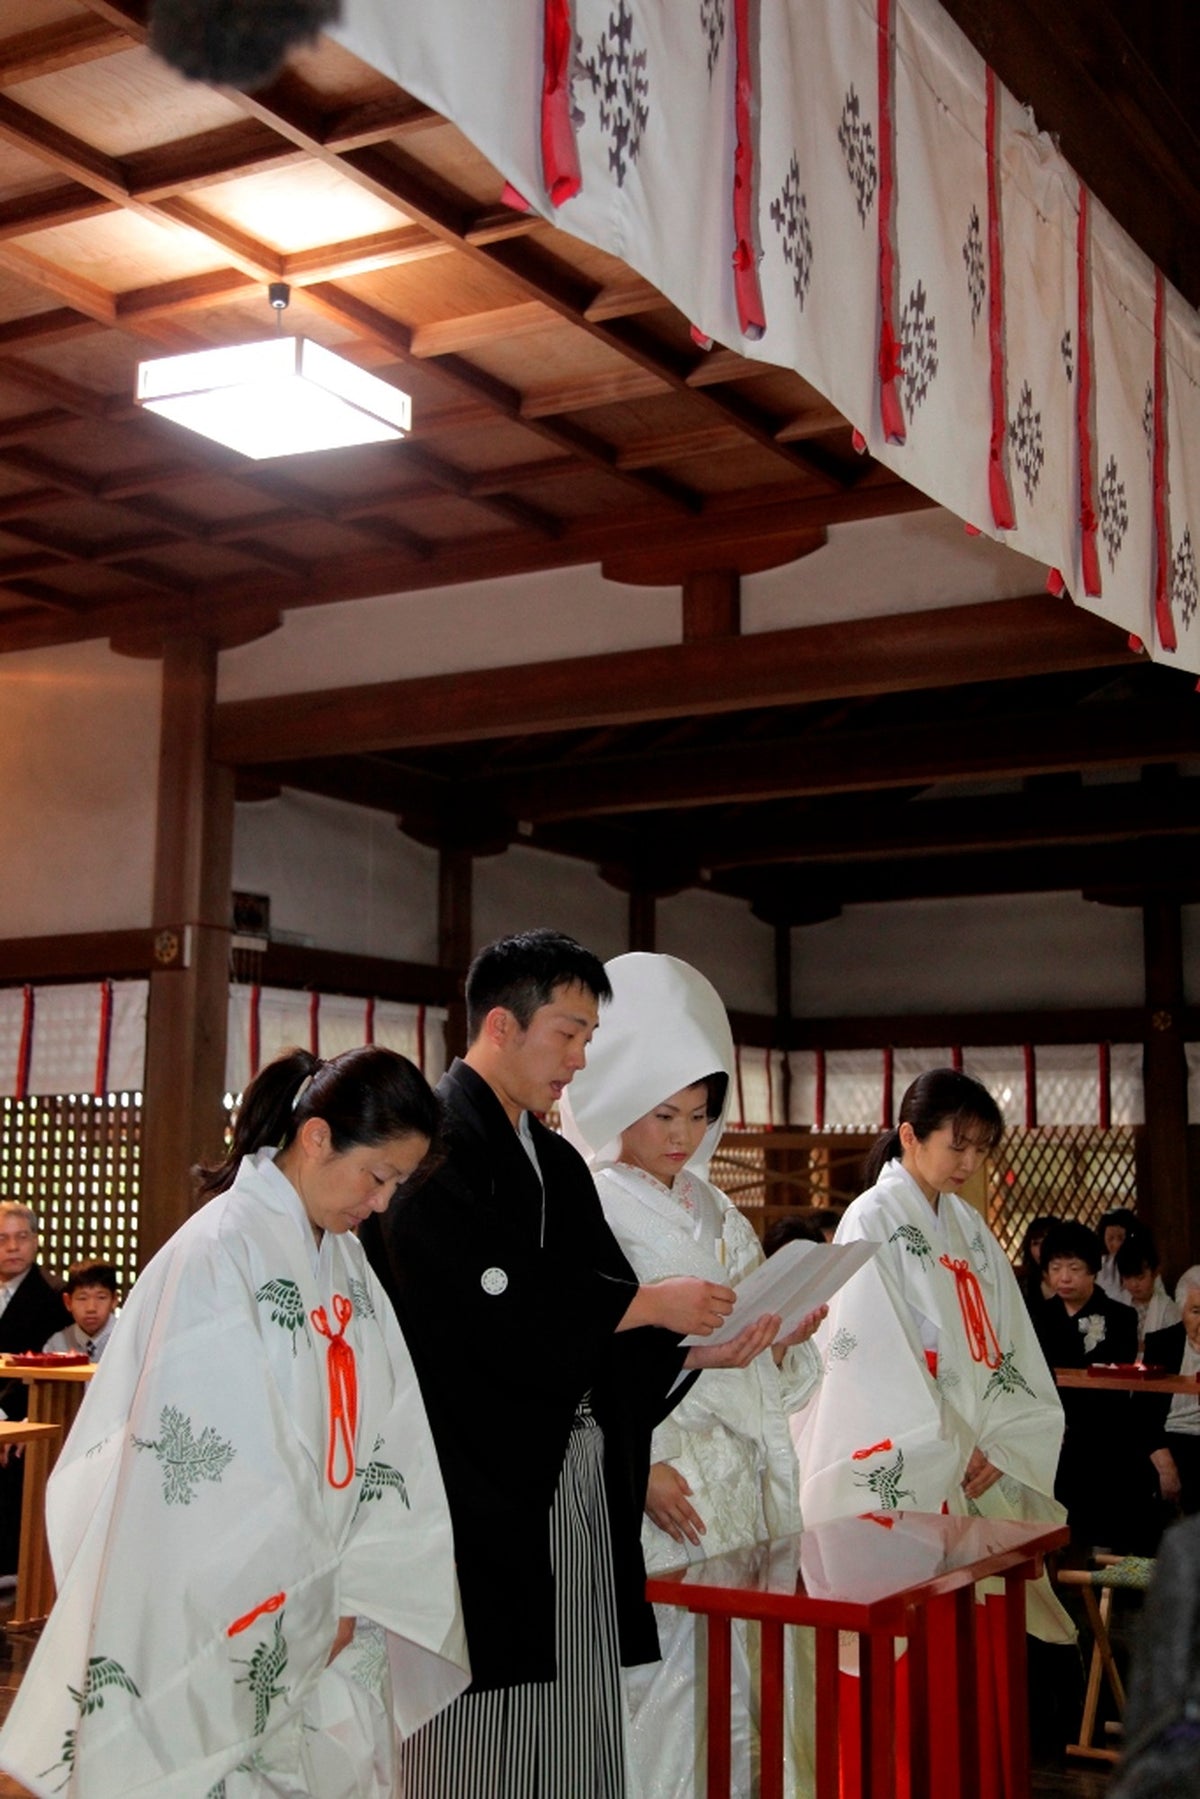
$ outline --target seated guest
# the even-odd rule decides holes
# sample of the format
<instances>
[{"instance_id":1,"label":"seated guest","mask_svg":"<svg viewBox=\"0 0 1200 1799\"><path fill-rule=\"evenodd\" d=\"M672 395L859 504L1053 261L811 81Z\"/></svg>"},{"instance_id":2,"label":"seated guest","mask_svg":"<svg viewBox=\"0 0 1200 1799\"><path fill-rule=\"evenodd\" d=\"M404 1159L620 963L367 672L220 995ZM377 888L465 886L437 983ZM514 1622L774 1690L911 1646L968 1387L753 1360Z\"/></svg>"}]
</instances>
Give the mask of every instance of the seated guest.
<instances>
[{"instance_id":1,"label":"seated guest","mask_svg":"<svg viewBox=\"0 0 1200 1799\"><path fill-rule=\"evenodd\" d=\"M1112 1299L1123 1300L1120 1275L1116 1267L1116 1254L1130 1232L1138 1228L1135 1214L1129 1208L1117 1207L1103 1214L1098 1229L1103 1248L1101 1267L1097 1275L1098 1286Z\"/></svg>"},{"instance_id":2,"label":"seated guest","mask_svg":"<svg viewBox=\"0 0 1200 1799\"><path fill-rule=\"evenodd\" d=\"M1152 1529L1149 1512L1152 1496L1144 1454L1130 1456L1125 1444L1135 1424L1127 1394L1068 1388L1061 1391L1066 1424L1055 1487L1056 1495L1067 1508L1074 1544L1083 1549L1102 1547L1127 1552L1134 1551ZM1080 1368L1099 1363L1133 1363L1137 1348L1137 1321L1133 1308L1113 1301L1100 1290L1096 1279L1103 1253L1098 1235L1081 1223L1067 1220L1054 1226L1044 1240L1042 1262L1054 1295L1035 1314L1034 1325L1051 1369Z\"/></svg>"},{"instance_id":3,"label":"seated guest","mask_svg":"<svg viewBox=\"0 0 1200 1799\"><path fill-rule=\"evenodd\" d=\"M58 1283L38 1264L39 1235L35 1213L20 1201L0 1200L0 1354L39 1352L48 1334L56 1328L63 1315ZM10 1455L7 1448L0 1449L0 1578L15 1577L19 1543L24 1461L19 1454ZM0 1418L18 1420L27 1416L28 1388L19 1378L0 1383Z\"/></svg>"},{"instance_id":4,"label":"seated guest","mask_svg":"<svg viewBox=\"0 0 1200 1799\"><path fill-rule=\"evenodd\" d=\"M1061 1221L1054 1215L1039 1215L1034 1217L1026 1229L1015 1269L1017 1280L1030 1312L1052 1296L1052 1290L1045 1276L1042 1261L1042 1248L1047 1232Z\"/></svg>"},{"instance_id":5,"label":"seated guest","mask_svg":"<svg viewBox=\"0 0 1200 1799\"><path fill-rule=\"evenodd\" d=\"M1180 1320L1180 1309L1167 1293L1161 1278L1159 1258L1155 1241L1148 1230L1140 1227L1128 1235L1117 1252L1116 1263L1122 1285L1122 1298L1135 1309L1138 1319L1138 1355L1141 1360L1147 1333L1160 1331Z\"/></svg>"},{"instance_id":6,"label":"seated guest","mask_svg":"<svg viewBox=\"0 0 1200 1799\"><path fill-rule=\"evenodd\" d=\"M1190 1515L1200 1510L1200 1381L1193 1392L1168 1396L1146 1395L1142 1402L1148 1409L1153 1429L1152 1455L1163 1500ZM1182 1320L1146 1334L1145 1361L1194 1379L1200 1374L1200 1264L1187 1270L1176 1287L1176 1300Z\"/></svg>"},{"instance_id":7,"label":"seated guest","mask_svg":"<svg viewBox=\"0 0 1200 1799\"><path fill-rule=\"evenodd\" d=\"M792 1241L827 1242L825 1234L815 1221L810 1211L793 1213L773 1220L762 1233L762 1248L764 1257L769 1257L776 1253L787 1243Z\"/></svg>"},{"instance_id":8,"label":"seated guest","mask_svg":"<svg viewBox=\"0 0 1200 1799\"><path fill-rule=\"evenodd\" d=\"M44 1353L61 1353L86 1354L92 1362L98 1361L111 1336L116 1322L117 1270L111 1263L85 1262L74 1265L70 1270L62 1298L72 1321L52 1335L43 1346Z\"/></svg>"}]
</instances>

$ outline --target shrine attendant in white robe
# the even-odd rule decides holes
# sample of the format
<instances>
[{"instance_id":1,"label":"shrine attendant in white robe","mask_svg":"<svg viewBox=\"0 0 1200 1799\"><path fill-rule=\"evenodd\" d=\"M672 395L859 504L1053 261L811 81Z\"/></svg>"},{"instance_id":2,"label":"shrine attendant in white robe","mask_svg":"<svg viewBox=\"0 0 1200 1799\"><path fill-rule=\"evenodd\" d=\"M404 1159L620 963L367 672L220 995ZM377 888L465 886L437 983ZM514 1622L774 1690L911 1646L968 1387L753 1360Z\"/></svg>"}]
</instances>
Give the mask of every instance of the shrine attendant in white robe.
<instances>
[{"instance_id":1,"label":"shrine attendant in white robe","mask_svg":"<svg viewBox=\"0 0 1200 1799\"><path fill-rule=\"evenodd\" d=\"M353 1233L424 1160L439 1123L438 1103L412 1064L384 1049L366 1048L324 1063L298 1050L267 1067L247 1089L228 1161L202 1178L206 1202L155 1257L135 1285L48 1487L47 1522L59 1596L0 1738L0 1765L38 1795L66 1794L75 1799L299 1799L391 1799L395 1730L412 1731L467 1684L448 1509L421 1398L400 1329Z\"/></svg>"},{"instance_id":2,"label":"shrine attendant in white robe","mask_svg":"<svg viewBox=\"0 0 1200 1799\"><path fill-rule=\"evenodd\" d=\"M734 1066L732 1040L724 1006L712 985L692 967L669 956L633 953L605 964L614 993L588 1057L564 1101L564 1131L588 1155L607 1221L642 1282L685 1274L736 1283L763 1260L755 1230L703 1173L719 1139ZM655 1431L642 1546L649 1573L800 1530L798 1475L788 1415L807 1401L819 1381L819 1360L810 1341L824 1310L742 1368L706 1372ZM643 1799L686 1799L705 1790L704 1656L690 1612L657 1606L662 1661L625 1671L631 1738L631 1790ZM789 1632L785 1719L788 1795L811 1792L811 1696L807 1633ZM757 1791L757 1681L752 1675L744 1626L734 1631L733 1794L742 1799Z\"/></svg>"}]
</instances>

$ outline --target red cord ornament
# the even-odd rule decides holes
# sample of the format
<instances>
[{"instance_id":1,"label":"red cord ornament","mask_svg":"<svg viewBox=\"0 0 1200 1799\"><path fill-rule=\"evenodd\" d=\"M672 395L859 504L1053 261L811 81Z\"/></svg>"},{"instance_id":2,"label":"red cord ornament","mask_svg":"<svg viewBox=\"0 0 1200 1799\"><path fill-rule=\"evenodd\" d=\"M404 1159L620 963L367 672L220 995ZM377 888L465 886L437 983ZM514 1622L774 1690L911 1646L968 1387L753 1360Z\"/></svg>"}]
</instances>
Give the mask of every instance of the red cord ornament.
<instances>
[{"instance_id":1,"label":"red cord ornament","mask_svg":"<svg viewBox=\"0 0 1200 1799\"><path fill-rule=\"evenodd\" d=\"M328 1340L327 1364L330 1416L330 1434L326 1474L330 1486L340 1489L349 1485L356 1472L354 1451L358 1404L356 1358L352 1347L345 1337L346 1328L353 1314L352 1302L345 1296L335 1293L332 1302L334 1314L339 1328L336 1334L330 1329L326 1308L318 1306L310 1315L314 1329ZM343 1470L339 1476L339 1459Z\"/></svg>"},{"instance_id":2,"label":"red cord ornament","mask_svg":"<svg viewBox=\"0 0 1200 1799\"><path fill-rule=\"evenodd\" d=\"M990 1319L978 1278L965 1259L953 1259L943 1255L939 1262L955 1276L956 1291L967 1341L973 1360L993 1370L999 1368L1002 1358L1000 1345Z\"/></svg>"}]
</instances>

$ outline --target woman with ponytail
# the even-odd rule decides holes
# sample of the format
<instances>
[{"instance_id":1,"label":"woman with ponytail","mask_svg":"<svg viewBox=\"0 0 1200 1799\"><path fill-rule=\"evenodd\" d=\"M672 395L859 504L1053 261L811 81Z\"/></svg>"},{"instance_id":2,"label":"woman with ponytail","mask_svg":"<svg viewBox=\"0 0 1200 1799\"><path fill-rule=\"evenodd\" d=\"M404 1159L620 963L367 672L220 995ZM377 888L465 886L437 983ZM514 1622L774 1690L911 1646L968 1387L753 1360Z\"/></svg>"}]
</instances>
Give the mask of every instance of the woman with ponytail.
<instances>
[{"instance_id":1,"label":"woman with ponytail","mask_svg":"<svg viewBox=\"0 0 1200 1799\"><path fill-rule=\"evenodd\" d=\"M980 1083L949 1067L923 1073L903 1094L897 1127L882 1134L867 1159L866 1189L847 1210L834 1240L877 1242L878 1254L834 1297L822 1334L826 1371L800 1439L801 1502L806 1524L869 1512L976 1513L1012 1519L1064 1521L1053 1487L1064 1422L1061 1404L1009 1262L980 1213L958 1193L998 1143L1004 1123L993 1098ZM1027 1620L1029 1632L1049 1642L1070 1642L1074 1630L1044 1578L1028 1587ZM1002 1673L986 1628L979 1631L981 1721L985 1725ZM957 1791L952 1773L946 1787L934 1781L933 1794ZM1005 1790L998 1784L983 1789L983 1799Z\"/></svg>"},{"instance_id":2,"label":"woman with ponytail","mask_svg":"<svg viewBox=\"0 0 1200 1799\"><path fill-rule=\"evenodd\" d=\"M411 1062L375 1046L324 1062L296 1049L266 1067L246 1091L226 1160L197 1174L202 1206L150 1263L135 1286L50 1483L46 1516L59 1596L0 1739L0 1764L35 1793L102 1799L194 1793L198 1799L391 1799L394 1731L413 1731L467 1685L448 1510L418 1385L396 1319L361 1250L354 1229L425 1163L439 1127L439 1104Z\"/></svg>"}]
</instances>

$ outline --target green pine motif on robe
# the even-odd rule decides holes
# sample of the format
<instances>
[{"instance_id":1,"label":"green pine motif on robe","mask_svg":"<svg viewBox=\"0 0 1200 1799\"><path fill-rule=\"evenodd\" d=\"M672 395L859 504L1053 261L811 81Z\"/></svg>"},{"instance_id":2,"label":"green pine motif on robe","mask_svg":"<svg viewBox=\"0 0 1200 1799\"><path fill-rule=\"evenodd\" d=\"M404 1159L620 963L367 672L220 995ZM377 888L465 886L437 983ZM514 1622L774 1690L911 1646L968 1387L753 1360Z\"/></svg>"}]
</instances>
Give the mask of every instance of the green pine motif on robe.
<instances>
[{"instance_id":1,"label":"green pine motif on robe","mask_svg":"<svg viewBox=\"0 0 1200 1799\"><path fill-rule=\"evenodd\" d=\"M925 1235L918 1227L908 1223L900 1224L889 1238L889 1242L899 1241L907 1252L922 1260L927 1259L932 1262L933 1254L931 1246Z\"/></svg>"},{"instance_id":2,"label":"green pine motif on robe","mask_svg":"<svg viewBox=\"0 0 1200 1799\"><path fill-rule=\"evenodd\" d=\"M406 1510L411 1508L403 1475L399 1470L387 1464L372 1459L364 1469L358 1470L361 1485L355 1512L355 1518L363 1505L379 1499L389 1490L396 1490Z\"/></svg>"},{"instance_id":3,"label":"green pine motif on robe","mask_svg":"<svg viewBox=\"0 0 1200 1799\"><path fill-rule=\"evenodd\" d=\"M376 1316L374 1306L366 1283L352 1277L349 1282L349 1292L355 1316L362 1318L372 1318Z\"/></svg>"},{"instance_id":4,"label":"green pine motif on robe","mask_svg":"<svg viewBox=\"0 0 1200 1799\"><path fill-rule=\"evenodd\" d=\"M263 1735L269 1718L270 1708L275 1700L286 1697L287 1689L277 1683L288 1663L288 1650L283 1631L285 1613L281 1612L275 1619L272 1640L259 1644L249 1659L232 1658L249 1669L247 1676L236 1677L234 1684L244 1684L249 1687L254 1700L255 1710L254 1735Z\"/></svg>"},{"instance_id":5,"label":"green pine motif on robe","mask_svg":"<svg viewBox=\"0 0 1200 1799\"><path fill-rule=\"evenodd\" d=\"M160 1437L154 1440L131 1439L135 1449L153 1451L161 1464L163 1479L163 1497L167 1504L190 1504L196 1496L196 1486L203 1481L218 1483L236 1452L232 1445L219 1437L213 1426L206 1426L198 1437L194 1435L191 1420L173 1405L164 1405L160 1417Z\"/></svg>"},{"instance_id":6,"label":"green pine motif on robe","mask_svg":"<svg viewBox=\"0 0 1200 1799\"><path fill-rule=\"evenodd\" d=\"M271 1307L270 1316L272 1322L291 1332L293 1356L297 1353L297 1333L303 1331L306 1341L311 1341L304 1303L298 1284L287 1277L278 1277L266 1282L255 1294L256 1300Z\"/></svg>"},{"instance_id":7,"label":"green pine motif on robe","mask_svg":"<svg viewBox=\"0 0 1200 1799\"><path fill-rule=\"evenodd\" d=\"M897 1449L895 1462L855 1477L858 1484L865 1486L874 1494L880 1509L898 1509L902 1498L916 1499L915 1493L900 1486L904 1468L904 1455L902 1449Z\"/></svg>"},{"instance_id":8,"label":"green pine motif on robe","mask_svg":"<svg viewBox=\"0 0 1200 1799\"><path fill-rule=\"evenodd\" d=\"M140 1699L139 1689L120 1663L108 1656L91 1656L86 1666L84 1683L81 1690L68 1685L66 1690L78 1706L80 1719L104 1708L106 1688L114 1687ZM67 1769L57 1791L66 1786L75 1763L77 1727L65 1731L60 1761L39 1777L45 1779L59 1766Z\"/></svg>"},{"instance_id":9,"label":"green pine motif on robe","mask_svg":"<svg viewBox=\"0 0 1200 1799\"><path fill-rule=\"evenodd\" d=\"M1009 1394L1020 1391L1031 1397L1036 1397L1032 1388L1021 1373L1016 1364L1014 1350L1001 1353L1000 1363L992 1373L984 1392L983 1399L988 1399L996 1393Z\"/></svg>"}]
</instances>

